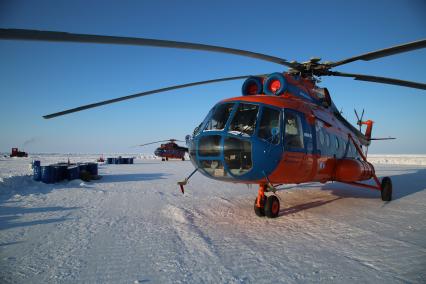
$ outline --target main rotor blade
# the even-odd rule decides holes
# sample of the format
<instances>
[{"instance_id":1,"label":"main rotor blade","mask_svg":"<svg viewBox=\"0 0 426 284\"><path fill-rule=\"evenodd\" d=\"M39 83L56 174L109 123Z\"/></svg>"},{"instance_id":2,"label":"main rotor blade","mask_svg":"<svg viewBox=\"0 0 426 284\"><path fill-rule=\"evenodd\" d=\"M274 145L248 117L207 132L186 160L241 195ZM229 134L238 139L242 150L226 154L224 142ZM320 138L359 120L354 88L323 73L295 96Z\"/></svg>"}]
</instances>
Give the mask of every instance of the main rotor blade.
<instances>
[{"instance_id":1,"label":"main rotor blade","mask_svg":"<svg viewBox=\"0 0 426 284\"><path fill-rule=\"evenodd\" d=\"M368 140L392 140L397 139L393 137L389 137L387 138L371 138Z\"/></svg>"},{"instance_id":2,"label":"main rotor blade","mask_svg":"<svg viewBox=\"0 0 426 284\"><path fill-rule=\"evenodd\" d=\"M144 146L158 143L162 142L166 142L171 140L159 140L161 141L157 141L143 144L137 146Z\"/></svg>"},{"instance_id":3,"label":"main rotor blade","mask_svg":"<svg viewBox=\"0 0 426 284\"><path fill-rule=\"evenodd\" d=\"M421 89L426 90L426 84L416 82L408 81L397 79L382 77L367 75L357 74L353 74L338 72L329 72L325 75L334 76L348 77L352 77L356 80L374 82L387 84L403 86L413 88Z\"/></svg>"},{"instance_id":4,"label":"main rotor blade","mask_svg":"<svg viewBox=\"0 0 426 284\"><path fill-rule=\"evenodd\" d=\"M298 70L298 65L288 62L284 59L259 53L236 49L217 46L193 43L143 38L98 35L82 34L69 33L65 32L47 31L20 29L0 29L0 39L25 40L45 41L64 42L94 43L103 44L119 44L128 45L151 46L170 48L190 49L195 50L200 50L224 53L249 57L284 65L292 68Z\"/></svg>"},{"instance_id":5,"label":"main rotor blade","mask_svg":"<svg viewBox=\"0 0 426 284\"><path fill-rule=\"evenodd\" d=\"M360 55L329 64L328 66L333 67L349 63L354 61L361 60L367 61L400 53L406 52L417 49L426 48L426 39L422 39L424 40L420 40L400 45L371 52Z\"/></svg>"},{"instance_id":6,"label":"main rotor blade","mask_svg":"<svg viewBox=\"0 0 426 284\"><path fill-rule=\"evenodd\" d=\"M152 142L147 143L139 145L137 146L144 146L157 143L164 142L170 142L168 141L173 142L171 141L186 142L184 141L183 141L175 139L169 139L167 140L163 140Z\"/></svg>"},{"instance_id":7,"label":"main rotor blade","mask_svg":"<svg viewBox=\"0 0 426 284\"><path fill-rule=\"evenodd\" d=\"M86 105L81 106L63 111L43 116L43 118L48 119L59 116L84 110L101 106L139 97L153 94L172 90L200 85L214 83L218 82L235 80L244 79L249 77L252 75L246 75L242 76L232 77L216 79L204 81L196 82L168 87L154 90L143 92L127 96L117 98L103 101ZM256 75L259 76L267 76L264 74L262 75Z\"/></svg>"}]
</instances>

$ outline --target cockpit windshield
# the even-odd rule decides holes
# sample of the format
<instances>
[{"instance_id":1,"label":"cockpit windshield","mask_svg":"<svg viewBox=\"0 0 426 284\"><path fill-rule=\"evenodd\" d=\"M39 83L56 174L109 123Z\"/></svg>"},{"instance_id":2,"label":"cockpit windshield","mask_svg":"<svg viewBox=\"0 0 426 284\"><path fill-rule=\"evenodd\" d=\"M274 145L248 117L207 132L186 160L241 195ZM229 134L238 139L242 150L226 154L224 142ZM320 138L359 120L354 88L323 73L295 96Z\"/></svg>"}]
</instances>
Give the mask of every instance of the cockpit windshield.
<instances>
[{"instance_id":1,"label":"cockpit windshield","mask_svg":"<svg viewBox=\"0 0 426 284\"><path fill-rule=\"evenodd\" d=\"M220 105L216 106L210 119L205 128L205 130L223 130L227 122L234 105L234 103L225 103Z\"/></svg>"},{"instance_id":2,"label":"cockpit windshield","mask_svg":"<svg viewBox=\"0 0 426 284\"><path fill-rule=\"evenodd\" d=\"M262 115L260 121L258 135L261 138L272 144L280 144L280 112L281 111L264 106L263 108Z\"/></svg>"},{"instance_id":3,"label":"cockpit windshield","mask_svg":"<svg viewBox=\"0 0 426 284\"><path fill-rule=\"evenodd\" d=\"M259 108L259 106L251 104L240 103L236 112L233 118L229 128L229 132L235 131L241 134L253 135L256 124L256 120Z\"/></svg>"}]
</instances>

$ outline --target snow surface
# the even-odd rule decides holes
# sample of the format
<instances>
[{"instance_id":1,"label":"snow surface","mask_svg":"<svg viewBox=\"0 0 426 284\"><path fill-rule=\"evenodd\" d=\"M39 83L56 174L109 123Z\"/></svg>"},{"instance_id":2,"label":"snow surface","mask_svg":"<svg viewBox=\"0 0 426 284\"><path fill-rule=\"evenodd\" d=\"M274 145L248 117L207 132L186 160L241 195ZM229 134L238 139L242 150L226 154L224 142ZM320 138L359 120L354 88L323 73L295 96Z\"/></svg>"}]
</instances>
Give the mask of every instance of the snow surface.
<instances>
[{"instance_id":1,"label":"snow surface","mask_svg":"<svg viewBox=\"0 0 426 284\"><path fill-rule=\"evenodd\" d=\"M135 165L100 165L99 172L104 178L93 182L72 181L49 185L33 181L29 165L33 159L41 159L42 165L58 161L92 161L100 155L39 155L23 158L0 158L0 283L296 283L309 282L332 283L426 283L426 156L371 156L379 176L391 176L394 188L394 200L386 203L381 201L379 192L357 188L339 183L290 185L277 193L282 202L280 216L275 219L255 217L253 205L258 188L211 180L196 173L187 185L185 195L181 194L176 183L192 172L193 168L190 162L175 161L163 162L151 159L137 159Z\"/></svg>"}]
</instances>

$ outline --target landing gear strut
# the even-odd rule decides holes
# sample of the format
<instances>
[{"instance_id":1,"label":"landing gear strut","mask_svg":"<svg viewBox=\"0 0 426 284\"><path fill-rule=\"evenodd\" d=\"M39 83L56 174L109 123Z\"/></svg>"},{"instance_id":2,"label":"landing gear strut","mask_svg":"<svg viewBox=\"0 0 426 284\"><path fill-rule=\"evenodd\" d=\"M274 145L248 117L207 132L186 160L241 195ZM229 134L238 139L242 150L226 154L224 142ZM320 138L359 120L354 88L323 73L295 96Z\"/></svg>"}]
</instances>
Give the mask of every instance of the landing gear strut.
<instances>
[{"instance_id":1,"label":"landing gear strut","mask_svg":"<svg viewBox=\"0 0 426 284\"><path fill-rule=\"evenodd\" d=\"M266 217L270 218L274 218L278 217L279 212L280 208L280 203L278 198L274 195L272 195L268 197L264 194L267 187L266 185L259 185L258 195L254 203L254 210L256 215L260 217L266 216Z\"/></svg>"},{"instance_id":2,"label":"landing gear strut","mask_svg":"<svg viewBox=\"0 0 426 284\"><path fill-rule=\"evenodd\" d=\"M258 196L255 200L254 207L255 214L259 217L261 217L265 216L265 204L267 200L267 198L265 195L262 199L261 197L260 206L259 208L258 205Z\"/></svg>"}]
</instances>

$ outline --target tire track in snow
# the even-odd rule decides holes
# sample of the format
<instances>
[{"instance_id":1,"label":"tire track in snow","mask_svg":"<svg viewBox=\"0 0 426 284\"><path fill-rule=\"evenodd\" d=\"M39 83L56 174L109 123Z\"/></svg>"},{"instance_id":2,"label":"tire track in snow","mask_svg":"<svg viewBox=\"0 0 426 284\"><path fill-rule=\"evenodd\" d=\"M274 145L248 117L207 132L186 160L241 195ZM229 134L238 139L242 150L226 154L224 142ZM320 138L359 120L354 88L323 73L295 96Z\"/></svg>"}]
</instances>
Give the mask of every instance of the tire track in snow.
<instances>
[{"instance_id":1,"label":"tire track in snow","mask_svg":"<svg viewBox=\"0 0 426 284\"><path fill-rule=\"evenodd\" d=\"M199 209L187 210L173 207L169 210L174 213L173 217L176 221L177 231L181 234L183 241L187 244L189 252L200 245L194 246L194 239L201 238L201 245L202 249L209 248L209 254L214 254L214 259L219 261L221 276L220 283L234 282L238 283L253 282L267 283L273 281L287 283L295 282L295 280L288 276L289 270L282 266L278 260L282 255L277 253L276 249L265 236L262 231L265 226L265 218L255 219L252 215L252 207L247 208L246 200L240 200L236 203L228 199L219 197L213 197L202 202L193 202L199 205ZM260 248L267 247L268 253ZM216 261L208 262L217 266ZM279 239L278 234L274 239Z\"/></svg>"},{"instance_id":2,"label":"tire track in snow","mask_svg":"<svg viewBox=\"0 0 426 284\"><path fill-rule=\"evenodd\" d=\"M169 205L163 210L163 214L171 220L173 224L172 226L177 236L179 241L183 247L180 259L184 271L187 277L186 281L221 283L240 283L239 279L231 274L232 273L223 263L218 254L217 248L213 240L197 224L200 219L205 217L198 211L194 209L192 210L184 209Z\"/></svg>"}]
</instances>

